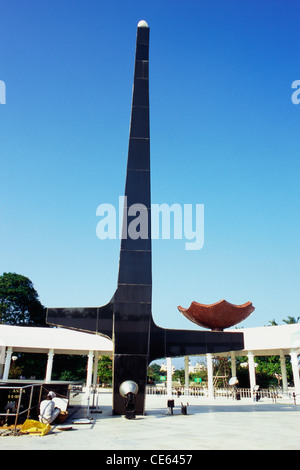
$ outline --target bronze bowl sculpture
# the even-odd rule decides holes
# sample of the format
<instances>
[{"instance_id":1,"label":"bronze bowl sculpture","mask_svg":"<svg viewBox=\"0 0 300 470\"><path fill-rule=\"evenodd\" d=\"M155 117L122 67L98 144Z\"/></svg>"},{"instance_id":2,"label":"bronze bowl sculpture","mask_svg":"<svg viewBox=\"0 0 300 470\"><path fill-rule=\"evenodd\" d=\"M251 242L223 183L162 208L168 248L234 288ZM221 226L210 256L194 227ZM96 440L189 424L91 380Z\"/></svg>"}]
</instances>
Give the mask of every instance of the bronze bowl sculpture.
<instances>
[{"instance_id":1,"label":"bronze bowl sculpture","mask_svg":"<svg viewBox=\"0 0 300 470\"><path fill-rule=\"evenodd\" d=\"M178 306L178 310L188 319L198 325L216 331L222 331L239 323L247 318L255 309L250 301L241 305L235 305L230 303L223 299L216 303L208 305L203 304L193 301L188 309Z\"/></svg>"}]
</instances>

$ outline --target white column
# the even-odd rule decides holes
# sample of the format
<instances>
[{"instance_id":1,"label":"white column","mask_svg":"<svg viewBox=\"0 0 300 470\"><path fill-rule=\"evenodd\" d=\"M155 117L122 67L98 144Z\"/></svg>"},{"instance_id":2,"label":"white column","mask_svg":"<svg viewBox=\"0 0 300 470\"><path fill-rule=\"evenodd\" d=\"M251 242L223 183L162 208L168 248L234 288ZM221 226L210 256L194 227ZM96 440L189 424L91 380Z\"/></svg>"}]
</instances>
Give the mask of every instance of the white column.
<instances>
[{"instance_id":1,"label":"white column","mask_svg":"<svg viewBox=\"0 0 300 470\"><path fill-rule=\"evenodd\" d=\"M167 358L167 396L170 400L172 397L172 360L171 358Z\"/></svg>"},{"instance_id":2,"label":"white column","mask_svg":"<svg viewBox=\"0 0 300 470\"><path fill-rule=\"evenodd\" d=\"M231 377L237 377L236 366L236 362L235 353L233 352L231 352Z\"/></svg>"},{"instance_id":3,"label":"white column","mask_svg":"<svg viewBox=\"0 0 300 470\"><path fill-rule=\"evenodd\" d=\"M4 343L0 339L0 380L2 379L3 375L5 361L6 355L6 347Z\"/></svg>"},{"instance_id":4,"label":"white column","mask_svg":"<svg viewBox=\"0 0 300 470\"><path fill-rule=\"evenodd\" d=\"M48 357L46 371L46 375L45 380L46 382L50 382L51 381L52 369L53 367L54 351L53 349L50 349L48 353Z\"/></svg>"},{"instance_id":5,"label":"white column","mask_svg":"<svg viewBox=\"0 0 300 470\"><path fill-rule=\"evenodd\" d=\"M213 363L212 356L211 352L206 354L207 366L208 385L208 396L209 398L213 398L214 397L213 382Z\"/></svg>"},{"instance_id":6,"label":"white column","mask_svg":"<svg viewBox=\"0 0 300 470\"><path fill-rule=\"evenodd\" d=\"M300 399L300 382L299 373L298 356L296 351L291 351L290 354L292 367L294 383L296 397L298 394L298 403Z\"/></svg>"},{"instance_id":7,"label":"white column","mask_svg":"<svg viewBox=\"0 0 300 470\"><path fill-rule=\"evenodd\" d=\"M254 388L256 385L256 377L254 360L254 356L253 352L249 351L248 354L248 361L249 373L250 383L251 397L254 398Z\"/></svg>"},{"instance_id":8,"label":"white column","mask_svg":"<svg viewBox=\"0 0 300 470\"><path fill-rule=\"evenodd\" d=\"M280 350L280 359L281 369L282 381L283 393L286 393L288 388L287 377L286 365L285 361L285 357L282 350L281 352Z\"/></svg>"},{"instance_id":9,"label":"white column","mask_svg":"<svg viewBox=\"0 0 300 470\"><path fill-rule=\"evenodd\" d=\"M187 356L184 357L185 371L185 388L188 389L189 387L189 357Z\"/></svg>"},{"instance_id":10,"label":"white column","mask_svg":"<svg viewBox=\"0 0 300 470\"><path fill-rule=\"evenodd\" d=\"M97 384L98 365L99 352L95 352L94 366L93 379L93 385L96 386Z\"/></svg>"},{"instance_id":11,"label":"white column","mask_svg":"<svg viewBox=\"0 0 300 470\"><path fill-rule=\"evenodd\" d=\"M89 391L89 389L92 383L92 379L93 363L94 355L93 351L89 351L88 358L87 372L86 383L86 391Z\"/></svg>"},{"instance_id":12,"label":"white column","mask_svg":"<svg viewBox=\"0 0 300 470\"><path fill-rule=\"evenodd\" d=\"M4 365L3 379L1 380L5 381L8 379L10 367L12 354L12 347L8 347L6 352L5 367Z\"/></svg>"}]
</instances>

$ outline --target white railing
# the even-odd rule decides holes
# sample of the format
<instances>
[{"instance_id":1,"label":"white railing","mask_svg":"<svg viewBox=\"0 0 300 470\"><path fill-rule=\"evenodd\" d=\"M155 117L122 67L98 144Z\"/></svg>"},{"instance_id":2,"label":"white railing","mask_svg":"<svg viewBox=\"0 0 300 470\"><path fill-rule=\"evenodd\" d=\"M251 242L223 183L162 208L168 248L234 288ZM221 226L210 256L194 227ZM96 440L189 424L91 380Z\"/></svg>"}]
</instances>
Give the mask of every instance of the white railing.
<instances>
[{"instance_id":1,"label":"white railing","mask_svg":"<svg viewBox=\"0 0 300 470\"><path fill-rule=\"evenodd\" d=\"M172 395L176 396L176 395L180 396L184 395L185 396L206 396L207 394L207 389L203 388L186 388L182 386L180 387L173 387L172 390ZM150 395L167 395L167 388L164 386L147 386L146 389L146 393Z\"/></svg>"},{"instance_id":2,"label":"white railing","mask_svg":"<svg viewBox=\"0 0 300 470\"><path fill-rule=\"evenodd\" d=\"M240 388L236 389L226 388L215 388L214 391L214 399L219 397L231 399L236 399L237 397L241 399L246 398L252 398L251 389L249 388ZM172 395L177 396L208 397L208 388L192 387L187 388L182 386L180 387L172 387ZM282 397L283 394L282 389L260 389L256 392L254 392L254 396L260 399L267 398L271 399L274 401L278 398ZM167 395L167 388L164 386L146 386L146 393L149 395ZM293 391L291 388L286 394L287 397L291 399L293 396Z\"/></svg>"}]
</instances>

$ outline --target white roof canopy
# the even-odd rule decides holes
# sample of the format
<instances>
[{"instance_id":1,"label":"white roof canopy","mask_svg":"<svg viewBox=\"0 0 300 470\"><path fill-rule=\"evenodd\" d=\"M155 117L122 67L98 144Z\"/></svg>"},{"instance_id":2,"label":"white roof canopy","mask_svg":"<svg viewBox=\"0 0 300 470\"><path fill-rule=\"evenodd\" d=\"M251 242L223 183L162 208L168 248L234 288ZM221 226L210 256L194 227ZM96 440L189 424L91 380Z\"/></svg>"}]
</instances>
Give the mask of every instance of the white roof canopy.
<instances>
[{"instance_id":1,"label":"white roof canopy","mask_svg":"<svg viewBox=\"0 0 300 470\"><path fill-rule=\"evenodd\" d=\"M300 351L300 323L292 324L259 327L240 329L235 329L230 331L243 332L244 334L244 349L240 351L236 351L234 355L246 355L247 352L251 351L254 355L259 356L278 355L281 353L285 355L291 354L289 352L296 351L299 355Z\"/></svg>"},{"instance_id":2,"label":"white roof canopy","mask_svg":"<svg viewBox=\"0 0 300 470\"><path fill-rule=\"evenodd\" d=\"M49 349L53 349L56 354L63 354L86 355L91 351L97 351L102 355L112 355L113 347L111 340L101 335L86 333L68 329L59 328L26 327L6 325L0 325L0 346L11 347L16 352L48 353Z\"/></svg>"},{"instance_id":3,"label":"white roof canopy","mask_svg":"<svg viewBox=\"0 0 300 470\"><path fill-rule=\"evenodd\" d=\"M72 354L85 355L92 351L97 351L103 355L112 355L113 345L112 341L106 337L98 334L86 333L64 328L52 328L26 327L6 325L0 325L0 346L10 347L16 352L24 352L47 353L51 348L57 354ZM292 351L300 352L300 324L283 325L230 330L244 333L244 350L234 352L237 355L246 355L249 350L255 355L260 356L285 354L288 355ZM215 354L218 355L229 355L226 353Z\"/></svg>"}]
</instances>

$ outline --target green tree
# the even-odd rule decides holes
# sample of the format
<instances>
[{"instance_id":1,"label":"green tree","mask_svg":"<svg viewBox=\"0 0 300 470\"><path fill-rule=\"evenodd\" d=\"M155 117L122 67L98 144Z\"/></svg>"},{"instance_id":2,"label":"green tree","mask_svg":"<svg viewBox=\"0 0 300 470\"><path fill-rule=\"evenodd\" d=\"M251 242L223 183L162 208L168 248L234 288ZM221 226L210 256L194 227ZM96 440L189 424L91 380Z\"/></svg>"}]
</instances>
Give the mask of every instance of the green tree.
<instances>
[{"instance_id":1,"label":"green tree","mask_svg":"<svg viewBox=\"0 0 300 470\"><path fill-rule=\"evenodd\" d=\"M300 317L300 316L296 317L292 316L288 316L287 319L283 319L282 321L287 324L294 324L299 323ZM278 326L277 322L273 319L272 321L269 321L269 324L272 326Z\"/></svg>"},{"instance_id":2,"label":"green tree","mask_svg":"<svg viewBox=\"0 0 300 470\"><path fill-rule=\"evenodd\" d=\"M84 381L86 377L87 357L84 355L69 355L55 354L53 364L52 378L57 380L76 381Z\"/></svg>"},{"instance_id":3,"label":"green tree","mask_svg":"<svg viewBox=\"0 0 300 470\"><path fill-rule=\"evenodd\" d=\"M153 364L150 364L147 371L148 381L154 383L152 382L156 382L160 381L160 377L161 375L165 375L165 373L162 373L160 369L161 367L160 365L156 363L151 363Z\"/></svg>"},{"instance_id":4,"label":"green tree","mask_svg":"<svg viewBox=\"0 0 300 470\"><path fill-rule=\"evenodd\" d=\"M184 369L176 369L172 377L174 381L179 381L181 385L184 385L185 381L185 373Z\"/></svg>"},{"instance_id":5,"label":"green tree","mask_svg":"<svg viewBox=\"0 0 300 470\"><path fill-rule=\"evenodd\" d=\"M111 384L112 382L112 359L108 356L103 356L105 355L101 356L98 362L98 372L99 382L102 383L107 384Z\"/></svg>"},{"instance_id":6,"label":"green tree","mask_svg":"<svg viewBox=\"0 0 300 470\"><path fill-rule=\"evenodd\" d=\"M257 363L256 372L256 378L257 384L262 388L266 388L275 387L282 384L281 367L280 360L279 356L256 356L255 359L255 363ZM240 363L247 363L249 359L245 356L236 358L237 370L237 375L239 382L239 388L250 388L249 373L248 367L241 367ZM287 356L285 360L286 364L287 378L288 382L293 382L293 377L291 364Z\"/></svg>"},{"instance_id":7,"label":"green tree","mask_svg":"<svg viewBox=\"0 0 300 470\"><path fill-rule=\"evenodd\" d=\"M287 324L295 324L299 322L300 317L298 316L297 318L290 316L288 316L287 319L283 319L283 323L284 322Z\"/></svg>"},{"instance_id":8,"label":"green tree","mask_svg":"<svg viewBox=\"0 0 300 470\"><path fill-rule=\"evenodd\" d=\"M0 323L5 324L25 326L46 326L45 318L46 316L46 310L39 300L38 294L33 285L30 279L22 275L14 273L4 273L0 278Z\"/></svg>"},{"instance_id":9,"label":"green tree","mask_svg":"<svg viewBox=\"0 0 300 470\"><path fill-rule=\"evenodd\" d=\"M189 376L189 380L190 382L195 383L195 379L199 379L200 378L202 379L202 383L207 382L207 370L205 369L195 373L190 373Z\"/></svg>"},{"instance_id":10,"label":"green tree","mask_svg":"<svg viewBox=\"0 0 300 470\"><path fill-rule=\"evenodd\" d=\"M21 369L19 376L20 375L25 376L28 380L30 377L34 377L38 380L43 380L45 377L45 373L47 361L47 354L41 353L32 353L25 352L21 353L17 353L18 358L15 364Z\"/></svg>"}]
</instances>

